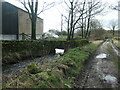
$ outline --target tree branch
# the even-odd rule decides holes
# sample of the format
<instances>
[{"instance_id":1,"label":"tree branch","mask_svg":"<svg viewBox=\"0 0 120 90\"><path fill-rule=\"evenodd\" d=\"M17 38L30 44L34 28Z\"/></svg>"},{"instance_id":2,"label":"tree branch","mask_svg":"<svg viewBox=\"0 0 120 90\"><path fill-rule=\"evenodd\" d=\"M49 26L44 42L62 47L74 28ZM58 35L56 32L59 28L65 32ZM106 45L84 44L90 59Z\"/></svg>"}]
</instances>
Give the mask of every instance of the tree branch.
<instances>
[{"instance_id":1,"label":"tree branch","mask_svg":"<svg viewBox=\"0 0 120 90\"><path fill-rule=\"evenodd\" d=\"M55 3L56 2L53 2L49 4L48 3L45 7L44 5L47 3L45 1L42 9L37 15L38 15L47 10L53 7Z\"/></svg>"}]
</instances>

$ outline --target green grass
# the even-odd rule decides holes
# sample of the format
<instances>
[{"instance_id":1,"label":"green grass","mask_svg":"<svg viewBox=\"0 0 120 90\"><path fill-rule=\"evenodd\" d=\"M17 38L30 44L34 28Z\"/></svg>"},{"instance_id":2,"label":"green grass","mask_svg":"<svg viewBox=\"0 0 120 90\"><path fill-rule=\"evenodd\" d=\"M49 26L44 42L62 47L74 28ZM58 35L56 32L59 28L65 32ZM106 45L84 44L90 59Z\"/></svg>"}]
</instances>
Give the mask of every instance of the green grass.
<instances>
[{"instance_id":1,"label":"green grass","mask_svg":"<svg viewBox=\"0 0 120 90\"><path fill-rule=\"evenodd\" d=\"M113 41L116 47L120 50L120 40L118 39L119 40L113 39ZM115 59L116 65L117 63L119 70L120 68L120 60L118 60L118 57L114 57ZM112 53L112 52L111 51L111 53Z\"/></svg>"},{"instance_id":2,"label":"green grass","mask_svg":"<svg viewBox=\"0 0 120 90\"><path fill-rule=\"evenodd\" d=\"M7 81L8 82L3 84L4 88L36 88L70 88L74 81L77 74L78 76L79 72L84 66L85 61L88 60L89 56L93 53L101 42L100 40L99 42L95 42L82 47L78 47L73 49L70 49L65 55L58 58L52 61L50 61L44 64L45 65L40 65L32 64L25 69L18 77L15 77ZM35 71L36 69L37 71L37 72ZM17 86L16 84L17 82Z\"/></svg>"},{"instance_id":3,"label":"green grass","mask_svg":"<svg viewBox=\"0 0 120 90\"><path fill-rule=\"evenodd\" d=\"M107 44L108 48L107 47L108 54L109 52L112 56L113 63L114 61L116 65L120 70L120 59L119 61L117 55L115 55L115 53L113 51L112 46L111 48L110 43Z\"/></svg>"},{"instance_id":4,"label":"green grass","mask_svg":"<svg viewBox=\"0 0 120 90\"><path fill-rule=\"evenodd\" d=\"M120 49L120 40L113 40L114 44Z\"/></svg>"}]
</instances>

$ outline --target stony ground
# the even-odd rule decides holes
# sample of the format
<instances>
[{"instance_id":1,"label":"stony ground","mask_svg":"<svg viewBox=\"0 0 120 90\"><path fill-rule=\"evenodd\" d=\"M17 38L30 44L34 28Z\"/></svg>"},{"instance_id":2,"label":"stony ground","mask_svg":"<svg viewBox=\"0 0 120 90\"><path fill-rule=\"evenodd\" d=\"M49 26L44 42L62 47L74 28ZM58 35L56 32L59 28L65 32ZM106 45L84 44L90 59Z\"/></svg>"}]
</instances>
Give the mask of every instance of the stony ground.
<instances>
[{"instance_id":1,"label":"stony ground","mask_svg":"<svg viewBox=\"0 0 120 90\"><path fill-rule=\"evenodd\" d=\"M84 88L82 89L87 88L111 88L118 89L118 87L120 83L119 84L118 73L118 69L113 59L114 56L117 57L117 55L114 51L112 47L113 46L111 46L112 50L113 51L115 55L111 55L108 51L108 43L110 46L111 44L110 43L110 41L107 41L103 43L97 50L93 56L94 57L91 57L86 66L84 70L81 71L76 80L73 86L75 88ZM119 56L117 59L120 60Z\"/></svg>"}]
</instances>

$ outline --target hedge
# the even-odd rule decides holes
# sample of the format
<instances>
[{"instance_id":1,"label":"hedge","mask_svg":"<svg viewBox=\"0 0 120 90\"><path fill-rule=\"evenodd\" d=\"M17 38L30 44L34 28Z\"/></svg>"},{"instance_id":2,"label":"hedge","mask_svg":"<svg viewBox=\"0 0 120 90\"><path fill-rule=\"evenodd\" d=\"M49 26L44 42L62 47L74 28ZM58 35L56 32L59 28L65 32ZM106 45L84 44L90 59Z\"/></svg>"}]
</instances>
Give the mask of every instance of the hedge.
<instances>
[{"instance_id":1,"label":"hedge","mask_svg":"<svg viewBox=\"0 0 120 90\"><path fill-rule=\"evenodd\" d=\"M88 44L88 41L84 39L80 40L66 41L55 41L39 40L23 40L19 41L15 40L9 41L2 41L2 58L3 64L17 63L18 62L22 60L25 60L26 58L35 57L39 57L52 54L55 54L55 48L58 48L65 49L65 53L69 48L75 48L73 47L82 46Z\"/></svg>"}]
</instances>

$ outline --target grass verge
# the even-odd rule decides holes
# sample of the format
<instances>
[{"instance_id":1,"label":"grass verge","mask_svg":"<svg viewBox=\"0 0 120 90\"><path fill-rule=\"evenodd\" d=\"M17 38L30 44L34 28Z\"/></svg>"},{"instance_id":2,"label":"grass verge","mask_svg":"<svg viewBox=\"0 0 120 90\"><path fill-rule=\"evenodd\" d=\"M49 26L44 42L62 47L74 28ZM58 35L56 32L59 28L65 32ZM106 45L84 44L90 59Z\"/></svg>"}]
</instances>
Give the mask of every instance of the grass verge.
<instances>
[{"instance_id":1,"label":"grass verge","mask_svg":"<svg viewBox=\"0 0 120 90\"><path fill-rule=\"evenodd\" d=\"M71 88L71 86L74 81L77 74L79 74L79 72L84 66L85 61L89 58L89 57L96 49L101 42L102 41L98 41L93 43L92 43L82 47L78 47L73 49L70 49L65 55L60 57L55 60L51 61L48 62L43 64L44 65L39 65L35 63L33 63L27 67L25 69L21 74L16 76L12 76L12 78L3 83L3 88Z\"/></svg>"},{"instance_id":2,"label":"grass verge","mask_svg":"<svg viewBox=\"0 0 120 90\"><path fill-rule=\"evenodd\" d=\"M107 50L109 54L110 53L112 56L113 63L114 61L116 65L120 70L120 60L118 60L118 56L114 54L116 53L113 52L113 50L109 42L107 45L108 46Z\"/></svg>"},{"instance_id":3,"label":"grass verge","mask_svg":"<svg viewBox=\"0 0 120 90\"><path fill-rule=\"evenodd\" d=\"M120 40L113 40L114 43L119 50L120 48Z\"/></svg>"}]
</instances>

